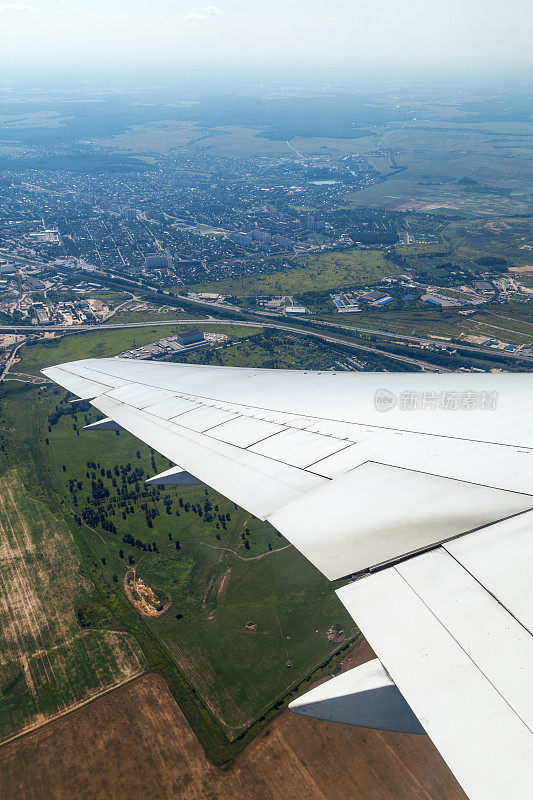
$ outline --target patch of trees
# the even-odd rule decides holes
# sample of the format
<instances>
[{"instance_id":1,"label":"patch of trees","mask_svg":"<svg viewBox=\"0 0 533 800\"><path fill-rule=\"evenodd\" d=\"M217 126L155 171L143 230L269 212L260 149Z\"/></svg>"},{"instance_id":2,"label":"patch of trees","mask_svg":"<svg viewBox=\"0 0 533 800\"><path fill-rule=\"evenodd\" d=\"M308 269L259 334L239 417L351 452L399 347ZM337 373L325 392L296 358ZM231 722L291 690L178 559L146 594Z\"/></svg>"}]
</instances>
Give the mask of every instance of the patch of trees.
<instances>
[{"instance_id":1,"label":"patch of trees","mask_svg":"<svg viewBox=\"0 0 533 800\"><path fill-rule=\"evenodd\" d=\"M485 256L478 259L476 259L475 263L483 267L494 268L499 268L504 271L506 270L508 261L504 258L493 256Z\"/></svg>"},{"instance_id":2,"label":"patch of trees","mask_svg":"<svg viewBox=\"0 0 533 800\"><path fill-rule=\"evenodd\" d=\"M90 527L94 527L98 525L105 531L115 534L117 533L117 529L113 522L109 521L107 517L107 511L102 508L95 508L94 506L88 505L82 510L82 518Z\"/></svg>"},{"instance_id":3,"label":"patch of trees","mask_svg":"<svg viewBox=\"0 0 533 800\"><path fill-rule=\"evenodd\" d=\"M141 550L145 552L150 552L159 553L159 550L155 541L146 543L139 539L135 539L131 534L127 533L121 538L124 543ZM123 553L122 549L120 552ZM121 558L124 556L122 554Z\"/></svg>"},{"instance_id":4,"label":"patch of trees","mask_svg":"<svg viewBox=\"0 0 533 800\"><path fill-rule=\"evenodd\" d=\"M92 496L94 500L102 500L110 496L110 492L105 486L100 477L96 481L92 479Z\"/></svg>"},{"instance_id":5,"label":"patch of trees","mask_svg":"<svg viewBox=\"0 0 533 800\"><path fill-rule=\"evenodd\" d=\"M112 616L107 607L96 598L89 598L78 603L75 609L77 621L81 628L111 628L115 626Z\"/></svg>"},{"instance_id":6,"label":"patch of trees","mask_svg":"<svg viewBox=\"0 0 533 800\"><path fill-rule=\"evenodd\" d=\"M77 414L86 411L89 407L87 403L79 404L80 403L73 404L69 403L67 399L63 398L55 407L54 411L49 414L47 419L49 432L51 431L51 427L56 425L63 416L72 416L76 422L77 418Z\"/></svg>"}]
</instances>

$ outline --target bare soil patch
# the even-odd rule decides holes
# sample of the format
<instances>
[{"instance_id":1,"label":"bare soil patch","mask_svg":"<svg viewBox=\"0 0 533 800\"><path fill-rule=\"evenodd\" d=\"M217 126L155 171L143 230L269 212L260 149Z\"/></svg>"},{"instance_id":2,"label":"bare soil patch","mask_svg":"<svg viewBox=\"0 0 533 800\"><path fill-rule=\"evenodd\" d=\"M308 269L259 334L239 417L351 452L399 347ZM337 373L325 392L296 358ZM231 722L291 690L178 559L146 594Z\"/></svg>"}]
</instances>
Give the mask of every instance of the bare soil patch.
<instances>
[{"instance_id":1,"label":"bare soil patch","mask_svg":"<svg viewBox=\"0 0 533 800\"><path fill-rule=\"evenodd\" d=\"M127 597L141 615L148 617L161 617L171 606L171 599L156 589L146 584L144 580L136 575L136 569L134 568L127 572L124 578L124 590Z\"/></svg>"},{"instance_id":2,"label":"bare soil patch","mask_svg":"<svg viewBox=\"0 0 533 800\"><path fill-rule=\"evenodd\" d=\"M145 675L69 715L0 749L0 796L28 800L172 800L380 800L467 800L428 737L361 729L298 717L285 712L244 751L229 769L215 768L210 764L162 678L154 674ZM349 667L372 656L365 644L349 660Z\"/></svg>"},{"instance_id":3,"label":"bare soil patch","mask_svg":"<svg viewBox=\"0 0 533 800\"><path fill-rule=\"evenodd\" d=\"M231 572L231 567L229 567L224 573L221 578L219 587L217 591L217 601L220 601L224 596L227 589L227 586Z\"/></svg>"}]
</instances>

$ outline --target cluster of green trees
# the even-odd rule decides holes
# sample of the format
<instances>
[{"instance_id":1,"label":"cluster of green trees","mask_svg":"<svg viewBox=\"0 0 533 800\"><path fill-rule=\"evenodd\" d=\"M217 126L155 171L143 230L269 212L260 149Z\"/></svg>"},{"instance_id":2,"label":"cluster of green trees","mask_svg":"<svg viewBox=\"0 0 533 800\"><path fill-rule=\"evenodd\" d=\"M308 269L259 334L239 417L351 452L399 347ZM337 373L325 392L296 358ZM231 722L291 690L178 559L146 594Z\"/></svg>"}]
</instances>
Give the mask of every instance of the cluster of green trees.
<instances>
[{"instance_id":1,"label":"cluster of green trees","mask_svg":"<svg viewBox=\"0 0 533 800\"><path fill-rule=\"evenodd\" d=\"M54 411L48 415L48 431L51 432L52 427L56 425L63 416L69 416L73 417L74 423L77 423L77 414L89 411L89 405L86 403L69 403L68 395L63 397L55 407ZM77 424L74 429L77 430Z\"/></svg>"},{"instance_id":2,"label":"cluster of green trees","mask_svg":"<svg viewBox=\"0 0 533 800\"><path fill-rule=\"evenodd\" d=\"M119 532L112 518L119 514L125 522L129 516L139 511L144 512L146 528L153 529L155 519L160 515L160 500L167 514L178 517L182 514L195 513L206 525L214 525L216 531L227 530L227 525L231 520L231 513L220 509L219 504L211 501L206 487L204 500L193 502L180 496L163 495L161 486L146 487L142 480L146 471L141 467L134 467L129 463L122 465L115 464L112 469L106 468L99 462L88 460L86 464L86 477L90 482L90 493L85 495L82 501L85 482L73 477L68 477L68 488L74 506L79 507L80 502L85 502L80 513L76 513L74 518L78 525L85 524L92 528L97 527L108 533L115 535ZM146 541L127 532L122 537L123 543L130 547L149 553L160 553L156 541ZM132 554L126 555L122 548L118 555L132 565L136 562ZM176 551L181 549L181 542L177 539L174 543ZM174 541L172 533L168 533L169 541ZM151 454L155 469L154 450ZM220 533L216 533L217 540L221 540ZM67 472L67 466L63 464L63 471ZM249 545L247 541L244 546L249 550Z\"/></svg>"},{"instance_id":3,"label":"cluster of green trees","mask_svg":"<svg viewBox=\"0 0 533 800\"><path fill-rule=\"evenodd\" d=\"M129 532L122 536L122 541L132 547L134 547L144 551L145 552L151 552L158 553L160 552L155 541L146 543L139 539L135 539ZM124 559L124 553L122 549L119 552L120 557Z\"/></svg>"}]
</instances>

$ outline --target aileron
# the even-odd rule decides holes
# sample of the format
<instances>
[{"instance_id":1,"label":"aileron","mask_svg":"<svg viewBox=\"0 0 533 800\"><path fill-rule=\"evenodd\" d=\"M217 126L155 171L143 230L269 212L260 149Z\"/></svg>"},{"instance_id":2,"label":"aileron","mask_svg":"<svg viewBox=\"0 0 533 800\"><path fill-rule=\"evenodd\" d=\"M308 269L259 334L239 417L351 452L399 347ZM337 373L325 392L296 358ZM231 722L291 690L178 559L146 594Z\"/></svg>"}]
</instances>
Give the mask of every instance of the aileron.
<instances>
[{"instance_id":1,"label":"aileron","mask_svg":"<svg viewBox=\"0 0 533 800\"><path fill-rule=\"evenodd\" d=\"M358 624L374 650L411 706L463 787L472 800L526 800L530 797L533 768L533 738L529 728L516 712L505 695L498 690L476 662L470 651L454 638L445 624L403 576L399 569L393 567L357 581L338 591L338 595ZM466 622L473 628L483 621L469 616L469 598L467 593L458 600ZM513 666L506 660L509 670Z\"/></svg>"}]
</instances>

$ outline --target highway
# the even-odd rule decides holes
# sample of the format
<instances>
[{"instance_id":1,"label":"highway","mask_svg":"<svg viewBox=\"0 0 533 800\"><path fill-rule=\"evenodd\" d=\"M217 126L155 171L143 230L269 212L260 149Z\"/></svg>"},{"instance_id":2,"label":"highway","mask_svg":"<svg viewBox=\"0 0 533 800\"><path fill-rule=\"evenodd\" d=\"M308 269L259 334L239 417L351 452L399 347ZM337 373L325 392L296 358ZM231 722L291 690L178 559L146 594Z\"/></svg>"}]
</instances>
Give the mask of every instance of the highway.
<instances>
[{"instance_id":1,"label":"highway","mask_svg":"<svg viewBox=\"0 0 533 800\"><path fill-rule=\"evenodd\" d=\"M459 352L470 353L476 355L494 353L494 349L454 342L448 342L440 340L378 329L346 325L334 322L302 317L298 319L298 324L304 327L320 326L348 332L354 335L361 334L375 336L383 338L400 340L410 343L434 347L439 344L443 347L450 347ZM186 298L182 298L177 295L172 295L167 291L146 285L146 289L181 300L185 303L200 307L206 310L225 312L230 311L249 316L264 319L273 319L273 314L264 311L244 309L238 306ZM533 354L528 351L520 350L516 351L498 351L507 358L533 363Z\"/></svg>"},{"instance_id":2,"label":"highway","mask_svg":"<svg viewBox=\"0 0 533 800\"><path fill-rule=\"evenodd\" d=\"M336 329L382 337L410 342L421 345L426 345L434 347L440 345L441 347L452 348L460 352L470 353L478 355L500 352L506 357L533 362L533 355L522 350L518 351L505 351L479 346L460 344L456 342L420 337L376 329L371 329L351 326L318 320L313 320L313 325L319 325L337 328Z\"/></svg>"},{"instance_id":3,"label":"highway","mask_svg":"<svg viewBox=\"0 0 533 800\"><path fill-rule=\"evenodd\" d=\"M335 322L303 317L298 319L298 324L302 326L317 326L331 328L341 331L345 331L353 335L361 334L374 336L391 340L400 340L414 344L434 347L439 345L443 348L452 348L460 352L473 354L479 356L485 354L494 354L494 349L490 348L412 335L380 329L346 325ZM264 319L272 319L272 313L257 310L250 310L227 304L220 304L195 300L189 300L187 297L186 302L208 309L221 311L228 310ZM507 358L533 363L533 354L528 350L506 351L496 350Z\"/></svg>"},{"instance_id":4,"label":"highway","mask_svg":"<svg viewBox=\"0 0 533 800\"><path fill-rule=\"evenodd\" d=\"M478 356L485 354L494 354L494 349L452 342L443 342L433 339L378 329L352 326L316 319L298 319L299 328L290 327L275 321L270 313L265 311L244 309L239 306L192 299L173 294L168 290L163 290L156 286L145 283L141 280L137 281L116 272L103 272L95 268L87 269L78 267L77 271L100 281L105 284L107 279L113 287L113 281L119 281L148 293L155 293L157 301L167 300L204 310L207 313L234 313L246 318L265 320L264 325L303 334L314 335L327 341L337 342L312 330L315 326L348 333L354 336L360 334L434 347L439 344L443 347L450 347L459 352ZM508 351L497 351L506 358L533 364L533 354L528 351L519 350L514 352ZM354 348L386 355L390 354L378 349L344 341L336 343L348 344ZM396 359L417 365L429 363L418 359L396 355ZM27 326L27 330L59 330L61 326L46 327L38 326ZM8 326L0 326L0 331L24 330L21 326ZM10 255L11 259L31 264L32 260ZM243 324L243 318L239 320L232 320L232 324ZM33 265L44 266L38 262L33 262ZM82 330L83 326L77 326L75 330ZM150 300L149 296L144 296L143 300ZM181 323L177 319L174 324ZM0 249L0 256L4 254Z\"/></svg>"},{"instance_id":5,"label":"highway","mask_svg":"<svg viewBox=\"0 0 533 800\"><path fill-rule=\"evenodd\" d=\"M0 325L0 332L7 330L21 332L52 332L74 333L88 331L181 325L205 325L236 326L276 329L286 333L312 337L334 345L339 345L355 350L371 353L388 358L429 371L440 372L451 372L451 370L424 360L393 353L374 347L357 343L332 335L270 321L257 322L246 320L222 320L199 318L201 319L181 319L147 322L100 325L84 325L74 326L48 325L10 326Z\"/></svg>"}]
</instances>

